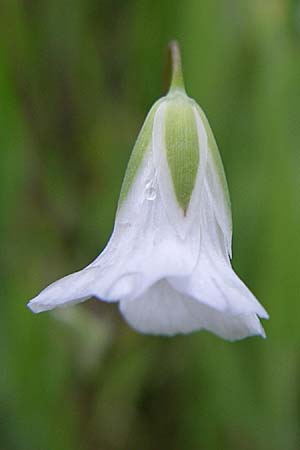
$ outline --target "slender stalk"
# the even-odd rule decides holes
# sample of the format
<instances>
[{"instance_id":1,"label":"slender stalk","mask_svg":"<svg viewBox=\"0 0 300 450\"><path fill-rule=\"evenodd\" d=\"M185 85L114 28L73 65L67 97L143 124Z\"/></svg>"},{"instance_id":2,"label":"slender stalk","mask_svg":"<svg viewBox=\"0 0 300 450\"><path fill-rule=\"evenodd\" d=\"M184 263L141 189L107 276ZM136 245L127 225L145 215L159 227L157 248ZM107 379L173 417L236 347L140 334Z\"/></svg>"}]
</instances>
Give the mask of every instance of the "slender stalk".
<instances>
[{"instance_id":1,"label":"slender stalk","mask_svg":"<svg viewBox=\"0 0 300 450\"><path fill-rule=\"evenodd\" d=\"M176 90L181 90L185 91L185 89L182 71L181 54L179 45L177 41L173 39L169 44L168 48L170 57L171 65L171 78L170 87L169 92Z\"/></svg>"}]
</instances>

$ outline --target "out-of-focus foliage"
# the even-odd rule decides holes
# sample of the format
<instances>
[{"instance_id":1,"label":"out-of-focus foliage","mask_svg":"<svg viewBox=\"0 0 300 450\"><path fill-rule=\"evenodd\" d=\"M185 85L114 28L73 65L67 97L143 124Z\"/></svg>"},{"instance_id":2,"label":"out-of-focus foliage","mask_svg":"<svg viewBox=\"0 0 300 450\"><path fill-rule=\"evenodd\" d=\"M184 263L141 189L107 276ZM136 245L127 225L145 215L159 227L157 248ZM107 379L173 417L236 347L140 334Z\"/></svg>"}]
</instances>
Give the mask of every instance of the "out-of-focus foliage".
<instances>
[{"instance_id":1,"label":"out-of-focus foliage","mask_svg":"<svg viewBox=\"0 0 300 450\"><path fill-rule=\"evenodd\" d=\"M126 450L130 449L197 450L203 449L242 450L298 450L300 438L300 121L300 2L285 0L187 0L180 2L149 0L108 1L84 0L0 0L0 197L1 207L0 448L6 450ZM163 92L162 75L167 41L175 37L181 42L186 83L189 92L206 111L220 146L231 192L234 223L234 266L270 313L271 319L265 326L268 337L266 341L255 337L232 345L204 332L170 339L137 335L119 317L117 308L94 300L73 308L35 316L25 309L26 302L48 283L87 264L103 248L112 229L117 199L127 161L137 133L150 106Z\"/></svg>"}]
</instances>

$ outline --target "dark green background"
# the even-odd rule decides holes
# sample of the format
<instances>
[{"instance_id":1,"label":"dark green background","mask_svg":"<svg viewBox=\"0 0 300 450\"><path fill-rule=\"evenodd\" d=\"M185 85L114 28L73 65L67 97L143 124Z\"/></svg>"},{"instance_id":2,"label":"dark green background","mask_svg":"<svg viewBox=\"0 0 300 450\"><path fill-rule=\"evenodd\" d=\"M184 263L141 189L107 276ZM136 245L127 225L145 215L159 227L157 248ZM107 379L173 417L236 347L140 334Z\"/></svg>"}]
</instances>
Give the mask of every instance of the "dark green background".
<instances>
[{"instance_id":1,"label":"dark green background","mask_svg":"<svg viewBox=\"0 0 300 450\"><path fill-rule=\"evenodd\" d=\"M101 1L91 0L0 0L0 196L1 216L0 407L0 449L8 450L298 450L300 441L300 264L300 5L298 1L270 0ZM83 267L101 251L111 233L118 196L124 172L135 138L152 103L164 93L163 73L167 41L176 37L181 43L187 91L205 110L220 146L232 199L234 224L233 265L270 313L270 321L265 323L268 339L253 338L232 345L205 332L169 339L138 335L121 320L116 307L92 300L80 306L35 316L25 307L27 301L53 280Z\"/></svg>"}]
</instances>

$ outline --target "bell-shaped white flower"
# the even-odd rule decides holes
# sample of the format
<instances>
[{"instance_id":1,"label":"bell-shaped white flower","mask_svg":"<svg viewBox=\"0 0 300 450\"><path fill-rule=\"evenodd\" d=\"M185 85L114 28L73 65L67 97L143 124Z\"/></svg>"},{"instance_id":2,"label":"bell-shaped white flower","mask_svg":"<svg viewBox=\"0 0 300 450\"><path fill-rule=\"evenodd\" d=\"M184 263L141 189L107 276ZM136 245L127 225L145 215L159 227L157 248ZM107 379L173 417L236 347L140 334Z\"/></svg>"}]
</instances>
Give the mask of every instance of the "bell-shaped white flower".
<instances>
[{"instance_id":1,"label":"bell-shaped white flower","mask_svg":"<svg viewBox=\"0 0 300 450\"><path fill-rule=\"evenodd\" d=\"M118 301L121 313L132 327L143 333L171 335L205 329L231 341L253 335L266 336L258 318L268 318L267 313L233 270L230 263L232 230L230 201L223 167L216 143L205 115L196 102L185 95L178 47L172 43L173 74L170 92L154 104L147 117L137 140L130 159L121 192L113 233L104 251L86 268L51 284L28 304L32 312L40 312L64 305L81 302L93 296L108 302Z\"/></svg>"}]
</instances>

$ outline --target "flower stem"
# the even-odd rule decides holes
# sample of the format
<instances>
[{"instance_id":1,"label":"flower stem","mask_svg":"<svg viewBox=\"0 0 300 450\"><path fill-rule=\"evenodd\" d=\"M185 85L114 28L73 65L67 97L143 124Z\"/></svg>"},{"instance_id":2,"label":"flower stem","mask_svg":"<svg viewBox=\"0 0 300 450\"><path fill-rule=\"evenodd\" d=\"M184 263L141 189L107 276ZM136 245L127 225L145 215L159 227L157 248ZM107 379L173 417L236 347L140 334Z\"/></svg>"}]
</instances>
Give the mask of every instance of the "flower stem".
<instances>
[{"instance_id":1,"label":"flower stem","mask_svg":"<svg viewBox=\"0 0 300 450\"><path fill-rule=\"evenodd\" d=\"M170 42L168 47L169 51L170 58L171 64L171 80L169 92L176 90L181 90L185 91L185 89L182 71L181 57L180 48L178 42L174 40Z\"/></svg>"}]
</instances>

